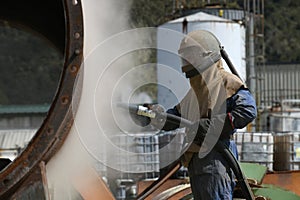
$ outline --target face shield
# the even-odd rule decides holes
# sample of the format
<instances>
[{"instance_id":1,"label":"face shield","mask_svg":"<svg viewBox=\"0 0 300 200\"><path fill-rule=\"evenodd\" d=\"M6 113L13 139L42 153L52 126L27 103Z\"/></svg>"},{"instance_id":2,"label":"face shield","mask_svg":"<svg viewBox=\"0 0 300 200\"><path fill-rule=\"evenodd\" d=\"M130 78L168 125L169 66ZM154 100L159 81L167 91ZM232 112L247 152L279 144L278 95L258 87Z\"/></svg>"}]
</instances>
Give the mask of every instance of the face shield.
<instances>
[{"instance_id":1,"label":"face shield","mask_svg":"<svg viewBox=\"0 0 300 200\"><path fill-rule=\"evenodd\" d=\"M190 78L202 73L203 72L219 60L221 59L221 56L219 52L205 51L207 52L200 52L198 47L187 47L189 48L183 50L179 52L181 56L182 72L186 74L186 78Z\"/></svg>"},{"instance_id":2,"label":"face shield","mask_svg":"<svg viewBox=\"0 0 300 200\"><path fill-rule=\"evenodd\" d=\"M178 52L181 57L182 71L186 76L188 78L195 76L203 72L219 60L221 59L220 48L220 44L218 40L210 33L206 31L196 31L198 32L193 32L185 37L182 41Z\"/></svg>"}]
</instances>

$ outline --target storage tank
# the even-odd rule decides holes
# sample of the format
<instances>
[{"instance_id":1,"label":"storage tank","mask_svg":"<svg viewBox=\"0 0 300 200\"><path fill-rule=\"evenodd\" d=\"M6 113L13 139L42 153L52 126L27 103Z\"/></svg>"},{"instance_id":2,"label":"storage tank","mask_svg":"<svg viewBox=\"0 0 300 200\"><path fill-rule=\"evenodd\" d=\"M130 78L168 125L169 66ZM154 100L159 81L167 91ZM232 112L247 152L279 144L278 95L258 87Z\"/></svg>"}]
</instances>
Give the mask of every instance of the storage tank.
<instances>
[{"instance_id":1,"label":"storage tank","mask_svg":"<svg viewBox=\"0 0 300 200\"><path fill-rule=\"evenodd\" d=\"M157 40L157 59L158 63L157 68L157 77L159 86L158 89L158 102L165 107L168 108L175 105L186 93L189 87L189 83L184 78L181 72L179 56L177 54L180 42L186 33L200 29L209 31L215 34L224 47L237 71L244 81L246 78L246 63L245 59L246 53L246 48L245 44L246 34L245 27L241 23L205 13L203 12L199 12L194 14L178 18L170 21L158 27ZM224 63L225 69L229 70L225 62ZM175 88L181 88L179 90Z\"/></svg>"}]
</instances>

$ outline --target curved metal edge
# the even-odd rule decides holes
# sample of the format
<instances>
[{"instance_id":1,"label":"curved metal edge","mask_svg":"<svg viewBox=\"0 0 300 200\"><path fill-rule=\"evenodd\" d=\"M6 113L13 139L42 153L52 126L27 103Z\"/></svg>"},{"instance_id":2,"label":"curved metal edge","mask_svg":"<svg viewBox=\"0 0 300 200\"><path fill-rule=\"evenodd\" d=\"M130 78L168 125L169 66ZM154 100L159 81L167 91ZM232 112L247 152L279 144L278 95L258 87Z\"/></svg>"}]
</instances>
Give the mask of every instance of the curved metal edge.
<instances>
[{"instance_id":1,"label":"curved metal edge","mask_svg":"<svg viewBox=\"0 0 300 200\"><path fill-rule=\"evenodd\" d=\"M147 197L153 193L168 179L178 170L181 166L180 162L176 161L171 165L173 166L169 168L165 174L161 176L158 180L155 181L140 194L138 195L137 200L143 200L147 198ZM175 166L172 165L176 164L175 165Z\"/></svg>"},{"instance_id":2,"label":"curved metal edge","mask_svg":"<svg viewBox=\"0 0 300 200\"><path fill-rule=\"evenodd\" d=\"M6 199L17 190L20 184L41 161L47 162L59 149L63 144L73 124L73 110L77 108L72 108L73 88L76 81L76 77L82 64L83 54L83 22L82 5L80 0L62 0L65 13L66 40L65 57L65 61L61 78L56 95L48 113L43 123L24 151L8 166L0 173L0 199Z\"/></svg>"}]
</instances>

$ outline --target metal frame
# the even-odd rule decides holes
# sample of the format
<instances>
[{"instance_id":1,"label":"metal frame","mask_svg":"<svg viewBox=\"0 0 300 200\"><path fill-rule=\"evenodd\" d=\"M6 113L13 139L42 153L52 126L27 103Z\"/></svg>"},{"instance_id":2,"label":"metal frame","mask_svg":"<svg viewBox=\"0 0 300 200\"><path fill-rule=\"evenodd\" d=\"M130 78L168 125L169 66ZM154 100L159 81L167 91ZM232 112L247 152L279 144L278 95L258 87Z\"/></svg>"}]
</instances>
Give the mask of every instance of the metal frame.
<instances>
[{"instance_id":1,"label":"metal frame","mask_svg":"<svg viewBox=\"0 0 300 200\"><path fill-rule=\"evenodd\" d=\"M61 78L56 95L46 118L41 126L26 148L13 162L0 172L0 199L6 199L20 189L19 187L24 187L26 186L21 186L25 179L29 177L39 165L39 164L43 162L47 163L50 159L60 148L63 144L72 126L74 118L73 119L74 110L72 102L73 98L73 89L76 82L76 78L82 63L83 55L83 23L82 6L80 0L62 0L65 13L65 25L66 29L65 40L66 40L64 53L65 57L62 75Z\"/></svg>"}]
</instances>

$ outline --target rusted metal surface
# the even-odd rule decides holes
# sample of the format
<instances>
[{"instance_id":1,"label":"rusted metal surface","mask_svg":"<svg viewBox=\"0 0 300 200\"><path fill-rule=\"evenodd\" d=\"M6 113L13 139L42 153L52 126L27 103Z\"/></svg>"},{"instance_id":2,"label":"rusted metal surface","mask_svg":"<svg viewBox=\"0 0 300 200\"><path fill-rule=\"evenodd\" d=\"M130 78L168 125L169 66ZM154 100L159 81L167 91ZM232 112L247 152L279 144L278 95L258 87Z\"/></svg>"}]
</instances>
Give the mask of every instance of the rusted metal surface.
<instances>
[{"instance_id":1,"label":"rusted metal surface","mask_svg":"<svg viewBox=\"0 0 300 200\"><path fill-rule=\"evenodd\" d=\"M154 193L149 194L145 200L151 200L156 196L170 188L180 185L189 183L188 182L188 179L168 179L154 191L152 192ZM143 181L138 183L138 193L140 193L150 186L153 182L154 181Z\"/></svg>"},{"instance_id":2,"label":"rusted metal surface","mask_svg":"<svg viewBox=\"0 0 300 200\"><path fill-rule=\"evenodd\" d=\"M45 163L41 162L39 166L35 167L33 171L32 171L26 179L14 193L10 199L27 200L37 199L40 200L50 200L50 196L49 194L46 176L45 167Z\"/></svg>"},{"instance_id":3,"label":"rusted metal surface","mask_svg":"<svg viewBox=\"0 0 300 200\"><path fill-rule=\"evenodd\" d=\"M0 174L0 199L13 199L12 195L17 191L22 191L27 187L25 183L27 182L29 177L33 176L34 172L33 169L37 167L41 161L47 162L57 151L62 145L69 132L73 122L72 94L77 74L81 65L83 49L83 22L81 1L61 0L64 8L66 33L65 38L65 60L62 73L61 78L56 95L45 120L25 150L4 170ZM32 192L40 187L38 184L33 184L31 189Z\"/></svg>"},{"instance_id":4,"label":"rusted metal surface","mask_svg":"<svg viewBox=\"0 0 300 200\"><path fill-rule=\"evenodd\" d=\"M153 198L153 200L177 200L185 196L191 192L191 189L190 184L181 184L177 186L175 186L164 191Z\"/></svg>"},{"instance_id":5,"label":"rusted metal surface","mask_svg":"<svg viewBox=\"0 0 300 200\"><path fill-rule=\"evenodd\" d=\"M148 197L156 193L161 187L181 166L181 164L176 162L172 165L171 165L167 172L161 177L146 188L140 193L138 193L138 195L137 199L140 200L148 199Z\"/></svg>"},{"instance_id":6,"label":"rusted metal surface","mask_svg":"<svg viewBox=\"0 0 300 200\"><path fill-rule=\"evenodd\" d=\"M263 184L270 184L275 185L282 188L289 190L297 194L298 195L300 195L300 186L299 188L300 182L300 170L296 170L294 171L285 171L279 172L267 173L263 180Z\"/></svg>"},{"instance_id":7,"label":"rusted metal surface","mask_svg":"<svg viewBox=\"0 0 300 200\"><path fill-rule=\"evenodd\" d=\"M175 194L169 198L167 199L170 200L178 200L183 198L191 194L192 192L190 187L188 188L187 188L183 190L182 190L179 192Z\"/></svg>"}]
</instances>

